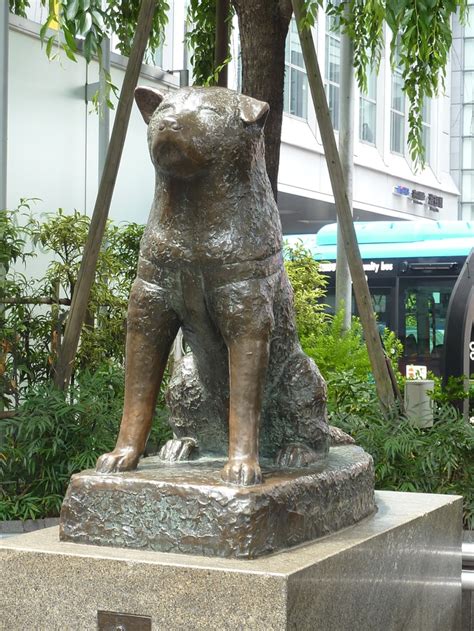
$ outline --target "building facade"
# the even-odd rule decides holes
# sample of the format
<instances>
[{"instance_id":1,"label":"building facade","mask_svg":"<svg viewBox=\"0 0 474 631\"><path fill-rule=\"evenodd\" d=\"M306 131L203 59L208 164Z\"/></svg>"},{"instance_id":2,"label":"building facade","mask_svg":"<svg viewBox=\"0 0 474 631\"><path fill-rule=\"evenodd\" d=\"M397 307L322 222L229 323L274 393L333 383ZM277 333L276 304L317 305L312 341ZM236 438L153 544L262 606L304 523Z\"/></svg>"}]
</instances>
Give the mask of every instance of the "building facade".
<instances>
[{"instance_id":1,"label":"building facade","mask_svg":"<svg viewBox=\"0 0 474 631\"><path fill-rule=\"evenodd\" d=\"M10 15L8 102L8 142L7 206L15 208L20 198L40 198L35 207L41 211L52 211L59 207L92 213L98 184L99 120L87 99L88 87L98 81L98 65L94 62L88 65L79 54L77 64L62 56L59 61L49 62L40 47L39 30L44 17L40 3L32 2L27 19ZM415 172L406 147L408 103L401 89L402 78L397 70L391 71L388 46L382 56L379 72L369 77L367 95L355 90L354 197L354 218L360 220L383 219L458 219L460 187L468 193L468 177L474 178L474 164L463 160L462 173L472 170L465 181L451 175L451 163L458 165L451 137L451 93L445 93L426 104L424 129L427 152L427 166L422 172ZM323 224L335 221L336 213L320 135L310 97L296 26L293 20L288 37L286 55L285 115L283 124L279 182L279 205L285 234L316 232ZM116 220L146 222L153 195L154 177L146 144L146 129L136 107L132 114L110 214ZM179 86L179 70L190 67L183 41L186 13L184 0L173 0L164 45L142 70L141 83L169 90ZM336 136L339 125L340 58L340 38L332 20L321 10L314 34ZM234 27L232 45L233 59L229 71L230 86L238 89L240 72L238 34ZM127 60L115 52L112 38L111 71L113 83L120 88ZM463 201L462 216L474 207ZM464 31L466 46L470 44Z\"/></svg>"},{"instance_id":2,"label":"building facade","mask_svg":"<svg viewBox=\"0 0 474 631\"><path fill-rule=\"evenodd\" d=\"M457 18L453 22L452 69L451 80L452 102L451 115L451 163L453 178L461 193L459 200L459 217L468 221L474 221L474 0L469 0L467 20L464 26Z\"/></svg>"}]
</instances>

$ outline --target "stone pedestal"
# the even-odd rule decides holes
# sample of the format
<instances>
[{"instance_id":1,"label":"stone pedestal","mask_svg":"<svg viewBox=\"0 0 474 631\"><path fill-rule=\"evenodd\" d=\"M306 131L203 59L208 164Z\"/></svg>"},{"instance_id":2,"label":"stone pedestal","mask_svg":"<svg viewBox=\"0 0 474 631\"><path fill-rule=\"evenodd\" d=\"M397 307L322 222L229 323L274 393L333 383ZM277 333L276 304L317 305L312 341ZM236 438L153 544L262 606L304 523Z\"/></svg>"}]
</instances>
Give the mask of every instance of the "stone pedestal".
<instances>
[{"instance_id":1,"label":"stone pedestal","mask_svg":"<svg viewBox=\"0 0 474 631\"><path fill-rule=\"evenodd\" d=\"M57 527L0 541L0 628L15 631L29 629L89 631L107 628L107 619L123 625L122 629L183 630L329 631L455 631L461 626L461 499L453 496L383 492L376 492L377 512L355 525L306 545L255 560L228 559L83 545L59 541ZM111 612L101 615L102 626L98 626L98 612ZM125 619L117 614L134 615Z\"/></svg>"},{"instance_id":2,"label":"stone pedestal","mask_svg":"<svg viewBox=\"0 0 474 631\"><path fill-rule=\"evenodd\" d=\"M354 524L374 511L374 475L372 458L359 447L350 445L331 448L327 461L315 467L289 470L284 470L262 461L263 483L252 487L231 487L221 480L220 473L225 461L202 459L192 462L165 464L157 458L145 458L136 471L104 475L88 470L72 477L61 511L60 538L64 541L90 544L239 558L253 558L303 543Z\"/></svg>"}]
</instances>

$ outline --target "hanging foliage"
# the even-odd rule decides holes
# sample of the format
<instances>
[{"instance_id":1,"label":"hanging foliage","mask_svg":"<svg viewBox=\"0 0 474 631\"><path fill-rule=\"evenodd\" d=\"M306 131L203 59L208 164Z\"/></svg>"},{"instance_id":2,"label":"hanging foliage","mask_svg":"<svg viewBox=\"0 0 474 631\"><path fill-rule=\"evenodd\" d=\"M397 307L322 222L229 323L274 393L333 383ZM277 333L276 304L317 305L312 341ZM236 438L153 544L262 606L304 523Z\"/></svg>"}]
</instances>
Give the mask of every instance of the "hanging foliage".
<instances>
[{"instance_id":1,"label":"hanging foliage","mask_svg":"<svg viewBox=\"0 0 474 631\"><path fill-rule=\"evenodd\" d=\"M129 55L136 28L140 6L140 0L106 0L105 4L102 0L41 0L41 5L48 8L48 16L41 28L40 35L50 59L58 55L54 48L55 43L73 61L78 50L77 39L83 39L82 51L87 62L90 62L94 55L100 55L100 48L103 38L113 33L118 37L117 47L123 55ZM148 50L151 55L157 50L163 40L164 28L168 21L169 4L164 0L160 0L156 5L155 14L148 44ZM29 0L10 0L10 11L26 18L26 10L30 5ZM62 32L64 40L59 37Z\"/></svg>"},{"instance_id":2,"label":"hanging foliage","mask_svg":"<svg viewBox=\"0 0 474 631\"><path fill-rule=\"evenodd\" d=\"M426 98L437 96L444 87L449 52L452 42L451 22L453 15L459 11L461 23L465 21L467 0L348 0L344 2L337 0L327 0L326 13L337 17L342 29L352 40L354 47L354 64L356 77L360 90L367 91L367 72L369 68L378 69L384 44L384 23L391 32L390 48L392 68L399 67L404 83L403 89L409 100L408 124L408 148L415 167L423 167L425 163L425 150L423 144L423 104ZM302 27L309 27L315 24L318 10L323 4L323 0L306 0ZM345 13L343 7L349 3L349 11Z\"/></svg>"},{"instance_id":3,"label":"hanging foliage","mask_svg":"<svg viewBox=\"0 0 474 631\"><path fill-rule=\"evenodd\" d=\"M188 7L186 41L191 50L191 63L193 70L194 84L199 85L216 85L220 70L232 60L230 56L216 68L215 63L216 12L217 0L190 0ZM230 8L226 21L231 25L234 10Z\"/></svg>"},{"instance_id":4,"label":"hanging foliage","mask_svg":"<svg viewBox=\"0 0 474 631\"><path fill-rule=\"evenodd\" d=\"M451 18L459 10L461 22L465 21L467 0L348 0L344 2L337 0L306 0L303 26L309 27L315 24L319 8L324 6L327 14L337 16L342 29L351 37L354 45L354 64L358 86L365 91L367 87L367 73L370 67L378 69L384 44L384 24L391 30L391 63L400 69L409 103L408 122L408 144L410 155L416 166L424 166L424 151L422 138L423 104L426 98L434 97L443 89L449 52L452 42ZM118 48L122 54L128 55L136 26L140 4L139 0L98 0L41 0L41 4L49 9L48 17L41 29L41 36L50 59L57 54L56 42L73 61L77 52L77 38L83 38L83 54L88 62L96 55L100 58L100 43L107 33L114 32L119 38ZM188 8L188 30L186 41L190 45L195 84L214 85L219 69L214 67L216 0L190 0ZM168 2L161 0L156 2L156 12L149 41L149 51L152 55L161 44L169 10ZM9 0L11 12L24 16L29 5L28 0ZM344 15L344 4L349 4L349 11Z\"/></svg>"}]
</instances>

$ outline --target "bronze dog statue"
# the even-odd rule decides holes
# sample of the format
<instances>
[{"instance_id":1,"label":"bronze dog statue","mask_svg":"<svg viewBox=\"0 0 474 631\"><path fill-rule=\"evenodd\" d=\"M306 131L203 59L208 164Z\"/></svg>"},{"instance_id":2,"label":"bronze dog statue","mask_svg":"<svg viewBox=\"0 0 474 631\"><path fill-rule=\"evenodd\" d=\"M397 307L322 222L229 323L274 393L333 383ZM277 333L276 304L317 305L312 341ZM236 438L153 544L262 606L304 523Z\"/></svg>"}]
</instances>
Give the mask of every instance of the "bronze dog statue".
<instances>
[{"instance_id":1,"label":"bronze dog statue","mask_svg":"<svg viewBox=\"0 0 474 631\"><path fill-rule=\"evenodd\" d=\"M186 459L196 453L225 454L228 441L228 460L221 477L229 483L243 485L259 484L262 479L258 454L274 458L282 466L303 466L322 459L329 449L325 384L314 362L302 352L295 328L292 292L283 264L280 218L265 169L263 129L268 110L268 104L223 88L185 88L163 95L149 88L136 88L136 101L148 128L148 143L156 174L156 190L149 220L141 245L137 276L130 296L127 331L125 403L116 449L98 459L97 470L104 473L134 469L144 451L158 394L171 346L180 328L192 353L177 363L168 398L175 437L161 452L164 459Z\"/></svg>"}]
</instances>

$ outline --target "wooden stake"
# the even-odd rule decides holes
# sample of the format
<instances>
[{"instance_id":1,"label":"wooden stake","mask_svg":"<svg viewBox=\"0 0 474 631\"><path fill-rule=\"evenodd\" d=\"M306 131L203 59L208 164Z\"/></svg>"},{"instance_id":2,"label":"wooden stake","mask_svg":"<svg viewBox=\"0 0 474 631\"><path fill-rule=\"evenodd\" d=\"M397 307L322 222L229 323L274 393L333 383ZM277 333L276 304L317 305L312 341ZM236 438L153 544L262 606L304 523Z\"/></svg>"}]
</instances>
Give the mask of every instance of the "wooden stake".
<instances>
[{"instance_id":1,"label":"wooden stake","mask_svg":"<svg viewBox=\"0 0 474 631\"><path fill-rule=\"evenodd\" d=\"M87 238L77 282L75 287L64 336L55 370L54 384L62 390L67 388L70 380L74 358L77 350L81 331L87 310L91 288L94 280L97 262L106 224L127 131L134 95L134 90L137 84L145 51L151 28L157 0L142 0L136 31L123 83L105 163Z\"/></svg>"},{"instance_id":2,"label":"wooden stake","mask_svg":"<svg viewBox=\"0 0 474 631\"><path fill-rule=\"evenodd\" d=\"M296 20L311 93L320 131L337 211L338 219L351 274L355 296L364 333L379 400L384 411L388 410L396 402L375 317L369 290L358 245L340 159L338 152L322 79L312 36L311 29L301 29L301 20L304 13L304 0L291 0Z\"/></svg>"}]
</instances>

